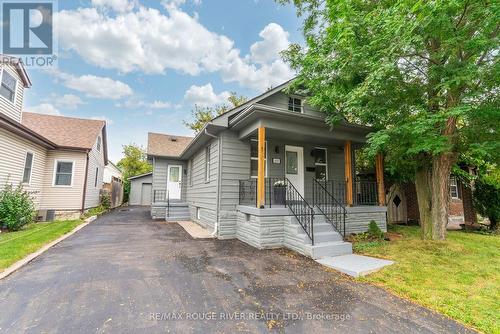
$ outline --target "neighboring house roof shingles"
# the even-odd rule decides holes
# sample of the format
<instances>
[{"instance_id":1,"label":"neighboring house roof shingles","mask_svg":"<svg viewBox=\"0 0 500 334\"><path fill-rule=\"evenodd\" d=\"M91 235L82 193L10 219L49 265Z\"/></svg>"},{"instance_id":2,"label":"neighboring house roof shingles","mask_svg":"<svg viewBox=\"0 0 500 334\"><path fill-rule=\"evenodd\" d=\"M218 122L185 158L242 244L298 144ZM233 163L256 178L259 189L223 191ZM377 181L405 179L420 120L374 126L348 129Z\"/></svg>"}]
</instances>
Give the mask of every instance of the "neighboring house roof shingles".
<instances>
[{"instance_id":1,"label":"neighboring house roof shingles","mask_svg":"<svg viewBox=\"0 0 500 334\"><path fill-rule=\"evenodd\" d=\"M153 156L175 157L179 157L180 155L193 139L193 137L189 137L173 135L165 134L152 133L148 133L148 143L147 154Z\"/></svg>"},{"instance_id":2,"label":"neighboring house roof shingles","mask_svg":"<svg viewBox=\"0 0 500 334\"><path fill-rule=\"evenodd\" d=\"M22 124L30 129L46 138L60 147L66 148L85 149L91 150L97 140L97 136L101 134L106 122L99 120L93 120L56 116L31 113L23 111Z\"/></svg>"}]
</instances>

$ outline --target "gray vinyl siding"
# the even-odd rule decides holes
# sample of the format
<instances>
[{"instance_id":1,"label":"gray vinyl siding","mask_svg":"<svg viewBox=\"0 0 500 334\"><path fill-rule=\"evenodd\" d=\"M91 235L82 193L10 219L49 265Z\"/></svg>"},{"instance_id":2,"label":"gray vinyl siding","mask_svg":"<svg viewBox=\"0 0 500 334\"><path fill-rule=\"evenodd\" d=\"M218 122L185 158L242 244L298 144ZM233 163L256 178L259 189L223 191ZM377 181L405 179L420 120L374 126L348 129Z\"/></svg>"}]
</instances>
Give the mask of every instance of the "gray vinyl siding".
<instances>
[{"instance_id":1,"label":"gray vinyl siding","mask_svg":"<svg viewBox=\"0 0 500 334\"><path fill-rule=\"evenodd\" d=\"M101 133L101 144L100 153L97 149L97 137L93 148L89 153L89 160L87 174L87 183L85 201L85 209L96 207L100 204L100 192L102 188L103 183L104 163L104 148ZM97 187L95 184L96 172L96 168L98 168L97 183Z\"/></svg>"},{"instance_id":2,"label":"gray vinyl siding","mask_svg":"<svg viewBox=\"0 0 500 334\"><path fill-rule=\"evenodd\" d=\"M239 140L236 132L230 131L225 131L221 133L222 152L221 167L221 189L219 210L220 214L219 219L219 238L232 238L236 237L237 217L236 207L239 203L239 180L246 180L250 178L250 147L249 142Z\"/></svg>"},{"instance_id":3,"label":"gray vinyl siding","mask_svg":"<svg viewBox=\"0 0 500 334\"><path fill-rule=\"evenodd\" d=\"M168 165L181 165L182 167L181 176L182 180L181 187L181 201L185 201L187 197L187 181L188 177L187 172L187 165L185 161L164 158L156 157L153 160L153 195L155 190L167 190L167 183L168 175L167 177L168 169Z\"/></svg>"},{"instance_id":4,"label":"gray vinyl siding","mask_svg":"<svg viewBox=\"0 0 500 334\"><path fill-rule=\"evenodd\" d=\"M142 203L142 192L143 184L150 184L153 182L153 178L150 174L149 176L146 176L134 179L130 181L131 189L130 188L129 204L132 205L141 205ZM165 210L165 207L162 207L163 211ZM151 197L152 199L152 194ZM164 212L163 215L164 217Z\"/></svg>"},{"instance_id":5,"label":"gray vinyl siding","mask_svg":"<svg viewBox=\"0 0 500 334\"><path fill-rule=\"evenodd\" d=\"M24 87L23 83L17 71L13 66L4 64L0 64L0 80L3 72L5 70L17 80L16 90L14 103L6 99L2 96L0 96L0 112L8 116L18 122L21 122L23 105L23 101Z\"/></svg>"},{"instance_id":6,"label":"gray vinyl siding","mask_svg":"<svg viewBox=\"0 0 500 334\"><path fill-rule=\"evenodd\" d=\"M38 210L41 201L43 185L44 173L46 162L47 153L46 149L16 135L0 127L0 190L8 183L16 186L21 183L24 171L26 152L33 152L33 160L30 184L23 184L24 189L30 192Z\"/></svg>"},{"instance_id":7,"label":"gray vinyl siding","mask_svg":"<svg viewBox=\"0 0 500 334\"><path fill-rule=\"evenodd\" d=\"M274 107L288 110L289 95L288 95L283 92L278 92L266 98L258 103ZM315 108L304 102L303 107L303 113L309 115L317 116L321 117L325 115Z\"/></svg>"},{"instance_id":8,"label":"gray vinyl siding","mask_svg":"<svg viewBox=\"0 0 500 334\"><path fill-rule=\"evenodd\" d=\"M190 207L191 219L198 222L212 230L217 220L217 207L219 171L218 167L219 165L219 151L218 139L213 138L208 145L203 147L195 154L191 157L193 165L192 185L187 186L187 201ZM210 146L210 181L206 183L205 168L205 147ZM199 208L201 216L200 220L197 219L196 211Z\"/></svg>"}]
</instances>

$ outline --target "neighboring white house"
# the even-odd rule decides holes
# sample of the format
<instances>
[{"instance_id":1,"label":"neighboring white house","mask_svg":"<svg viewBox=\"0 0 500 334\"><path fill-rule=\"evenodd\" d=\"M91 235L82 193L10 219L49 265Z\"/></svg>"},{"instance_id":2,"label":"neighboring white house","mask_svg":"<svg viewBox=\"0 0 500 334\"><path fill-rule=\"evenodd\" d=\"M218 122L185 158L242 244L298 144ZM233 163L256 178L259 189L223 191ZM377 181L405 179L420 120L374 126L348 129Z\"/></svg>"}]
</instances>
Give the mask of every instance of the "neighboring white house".
<instances>
[{"instance_id":1,"label":"neighboring white house","mask_svg":"<svg viewBox=\"0 0 500 334\"><path fill-rule=\"evenodd\" d=\"M106 122L98 120L91 120L38 114L23 112L24 89L32 85L22 64L16 59L1 55L3 62L0 66L0 190L8 183L16 186L20 184L33 195L40 220L49 220L56 217L75 217L85 210L99 205L99 197L102 186L104 167L107 163Z\"/></svg>"},{"instance_id":2,"label":"neighboring white house","mask_svg":"<svg viewBox=\"0 0 500 334\"><path fill-rule=\"evenodd\" d=\"M123 201L124 189L123 179L123 175L120 169L110 161L104 168L103 183L103 191L109 195L111 208L117 207L121 205Z\"/></svg>"},{"instance_id":3,"label":"neighboring white house","mask_svg":"<svg viewBox=\"0 0 500 334\"><path fill-rule=\"evenodd\" d=\"M130 183L129 205L138 205L147 206L151 205L152 199L152 187L153 177L151 172L133 177L129 177Z\"/></svg>"},{"instance_id":4,"label":"neighboring white house","mask_svg":"<svg viewBox=\"0 0 500 334\"><path fill-rule=\"evenodd\" d=\"M111 183L114 179L119 180L123 180L123 176L122 171L114 164L110 160L106 166L105 165L103 179L103 183L107 184Z\"/></svg>"}]
</instances>

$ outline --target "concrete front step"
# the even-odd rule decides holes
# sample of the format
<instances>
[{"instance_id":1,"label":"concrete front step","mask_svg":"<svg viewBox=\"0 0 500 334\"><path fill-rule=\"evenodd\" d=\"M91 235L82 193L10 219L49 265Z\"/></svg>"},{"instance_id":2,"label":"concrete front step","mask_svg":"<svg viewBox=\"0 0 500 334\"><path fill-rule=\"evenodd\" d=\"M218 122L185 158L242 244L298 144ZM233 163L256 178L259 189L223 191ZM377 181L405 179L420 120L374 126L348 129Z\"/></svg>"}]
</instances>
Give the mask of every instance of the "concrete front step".
<instances>
[{"instance_id":1,"label":"concrete front step","mask_svg":"<svg viewBox=\"0 0 500 334\"><path fill-rule=\"evenodd\" d=\"M189 221L191 219L189 215L187 216L170 216L165 219L168 222L174 222L185 221Z\"/></svg>"},{"instance_id":2,"label":"concrete front step","mask_svg":"<svg viewBox=\"0 0 500 334\"><path fill-rule=\"evenodd\" d=\"M352 254L352 244L348 242L340 241L334 241L330 242L316 243L314 246L310 245L305 245L305 250L308 254L310 256L314 259L320 259L320 258L336 256Z\"/></svg>"}]
</instances>

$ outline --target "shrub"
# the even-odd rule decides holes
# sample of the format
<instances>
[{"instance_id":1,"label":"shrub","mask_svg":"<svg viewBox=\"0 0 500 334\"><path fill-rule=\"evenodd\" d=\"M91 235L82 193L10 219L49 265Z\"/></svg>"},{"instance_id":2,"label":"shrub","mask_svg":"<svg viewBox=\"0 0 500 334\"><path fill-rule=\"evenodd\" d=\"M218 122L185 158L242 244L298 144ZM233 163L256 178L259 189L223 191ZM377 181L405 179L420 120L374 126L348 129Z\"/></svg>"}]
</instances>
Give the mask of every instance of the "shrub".
<instances>
[{"instance_id":1,"label":"shrub","mask_svg":"<svg viewBox=\"0 0 500 334\"><path fill-rule=\"evenodd\" d=\"M369 224L368 231L367 231L370 236L374 238L380 239L384 238L384 232L382 232L382 231L374 220L371 220Z\"/></svg>"},{"instance_id":2,"label":"shrub","mask_svg":"<svg viewBox=\"0 0 500 334\"><path fill-rule=\"evenodd\" d=\"M105 192L103 192L100 199L100 204L105 210L109 210L111 207L111 197L109 193Z\"/></svg>"},{"instance_id":3,"label":"shrub","mask_svg":"<svg viewBox=\"0 0 500 334\"><path fill-rule=\"evenodd\" d=\"M498 223L500 220L500 183L496 180L492 178L480 178L476 181L473 196L474 205L479 214L490 219L490 230L497 231L500 227Z\"/></svg>"},{"instance_id":4,"label":"shrub","mask_svg":"<svg viewBox=\"0 0 500 334\"><path fill-rule=\"evenodd\" d=\"M21 229L25 225L34 221L33 220L35 215L35 207L32 199L29 193L20 186L15 188L11 185L6 185L4 189L0 191L0 224L2 225L11 231L16 231Z\"/></svg>"}]
</instances>

